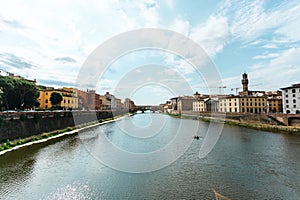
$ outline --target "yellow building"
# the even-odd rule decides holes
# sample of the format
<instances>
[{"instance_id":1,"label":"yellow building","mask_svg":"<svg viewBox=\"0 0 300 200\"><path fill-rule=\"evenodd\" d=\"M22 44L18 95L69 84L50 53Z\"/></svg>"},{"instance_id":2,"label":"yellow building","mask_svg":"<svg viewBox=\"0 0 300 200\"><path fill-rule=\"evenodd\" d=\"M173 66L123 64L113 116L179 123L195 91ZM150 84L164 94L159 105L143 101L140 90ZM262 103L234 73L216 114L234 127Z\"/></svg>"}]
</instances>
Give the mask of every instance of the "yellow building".
<instances>
[{"instance_id":1,"label":"yellow building","mask_svg":"<svg viewBox=\"0 0 300 200\"><path fill-rule=\"evenodd\" d=\"M252 113L263 113L267 111L267 100L266 96L252 96L249 95L245 96L230 96L224 97L219 99L219 112L233 112Z\"/></svg>"},{"instance_id":2,"label":"yellow building","mask_svg":"<svg viewBox=\"0 0 300 200\"><path fill-rule=\"evenodd\" d=\"M65 109L77 109L78 107L78 100L77 89L71 88L64 88L58 89L50 88L46 88L44 89L40 89L40 92L38 100L39 100L40 104L40 108L44 108L45 109L50 108L54 105L51 104L50 98L52 93L55 92L56 92L62 95L63 98L61 102L58 106L59 106Z\"/></svg>"},{"instance_id":3,"label":"yellow building","mask_svg":"<svg viewBox=\"0 0 300 200\"><path fill-rule=\"evenodd\" d=\"M240 99L240 104L241 102L240 108L240 112L258 113L263 113L267 111L267 100L266 96L241 96Z\"/></svg>"}]
</instances>

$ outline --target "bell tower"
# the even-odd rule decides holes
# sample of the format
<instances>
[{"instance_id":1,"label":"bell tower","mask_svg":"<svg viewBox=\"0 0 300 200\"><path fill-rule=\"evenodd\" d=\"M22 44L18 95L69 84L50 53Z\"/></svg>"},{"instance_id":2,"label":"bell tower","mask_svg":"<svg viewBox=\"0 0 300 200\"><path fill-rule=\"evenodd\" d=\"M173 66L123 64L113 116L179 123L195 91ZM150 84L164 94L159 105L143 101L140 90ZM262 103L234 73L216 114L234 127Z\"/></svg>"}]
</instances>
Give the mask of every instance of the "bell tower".
<instances>
[{"instance_id":1,"label":"bell tower","mask_svg":"<svg viewBox=\"0 0 300 200\"><path fill-rule=\"evenodd\" d=\"M242 79L243 91L243 95L248 95L248 82L249 84L248 78L246 73L243 73L242 75Z\"/></svg>"}]
</instances>

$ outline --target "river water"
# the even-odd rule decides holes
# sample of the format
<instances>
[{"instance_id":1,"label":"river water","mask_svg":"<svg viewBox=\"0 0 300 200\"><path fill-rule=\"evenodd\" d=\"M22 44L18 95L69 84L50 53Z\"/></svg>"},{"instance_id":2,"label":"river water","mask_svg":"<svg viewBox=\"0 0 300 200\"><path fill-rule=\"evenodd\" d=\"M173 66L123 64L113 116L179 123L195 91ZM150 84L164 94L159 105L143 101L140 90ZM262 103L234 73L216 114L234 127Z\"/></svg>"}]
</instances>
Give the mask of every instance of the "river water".
<instances>
[{"instance_id":1,"label":"river water","mask_svg":"<svg viewBox=\"0 0 300 200\"><path fill-rule=\"evenodd\" d=\"M208 123L195 120L179 119L156 113L146 113L135 115L121 120L86 130L73 135L18 149L0 156L0 199L214 199L213 189L231 199L300 199L300 137L253 130L245 128L225 125L218 141L211 152L205 158L199 159L198 157L205 133L208 128ZM152 170L151 166L158 166L159 159L149 163L137 162L128 163L127 157L118 157L103 141L110 141L114 146L132 153L141 153L147 155L147 152L156 152L161 149L174 139L175 134L182 134L177 131L184 131L187 137L163 154L166 161L182 147L188 144L187 150L174 162L160 169ZM200 140L195 140L188 134L196 125ZM103 160L104 156L115 162L111 165ZM139 166L129 173L129 167ZM148 173L138 173L142 169L147 169Z\"/></svg>"}]
</instances>

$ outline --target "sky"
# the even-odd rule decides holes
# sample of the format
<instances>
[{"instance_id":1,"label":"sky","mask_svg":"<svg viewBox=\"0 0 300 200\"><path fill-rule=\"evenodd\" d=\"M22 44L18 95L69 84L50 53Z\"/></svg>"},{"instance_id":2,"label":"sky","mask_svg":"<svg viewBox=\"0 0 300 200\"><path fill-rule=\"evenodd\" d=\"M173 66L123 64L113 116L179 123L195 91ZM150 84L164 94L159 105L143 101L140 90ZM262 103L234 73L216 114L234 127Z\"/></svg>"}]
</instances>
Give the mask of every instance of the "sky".
<instances>
[{"instance_id":1,"label":"sky","mask_svg":"<svg viewBox=\"0 0 300 200\"><path fill-rule=\"evenodd\" d=\"M0 9L0 68L2 76L7 71L31 79L37 79L37 84L56 87L82 87L79 89L96 89L98 93L103 94L108 91L123 99L127 96L131 98L138 104L155 104L162 103L174 96L189 95L197 91L201 93L232 93L241 90L241 76L245 71L249 77L249 90L278 90L283 87L299 82L300 66L300 1L258 0L249 1L235 0L212 1L200 0L196 1L190 0L148 0L144 1L98 0L62 0L58 1L54 0L37 1L29 0L11 0L1 4ZM204 71L196 73L199 66L195 66L183 55L163 49L134 49L113 59L104 71L95 65L91 70L85 67L94 51L113 38L133 30L142 30L148 28L160 29L172 31L190 39L202 48L211 70L216 70L222 82L210 83L214 78L208 77ZM91 78L86 74L86 83L92 83L78 86L78 81L83 69L90 70L90 74L94 75L95 79ZM127 42L112 44L114 50L129 46L133 43L134 38L129 37ZM100 61L106 52L102 51L102 55L96 55ZM128 85L130 85L130 90L124 92ZM186 46L182 44L182 49L186 50Z\"/></svg>"}]
</instances>

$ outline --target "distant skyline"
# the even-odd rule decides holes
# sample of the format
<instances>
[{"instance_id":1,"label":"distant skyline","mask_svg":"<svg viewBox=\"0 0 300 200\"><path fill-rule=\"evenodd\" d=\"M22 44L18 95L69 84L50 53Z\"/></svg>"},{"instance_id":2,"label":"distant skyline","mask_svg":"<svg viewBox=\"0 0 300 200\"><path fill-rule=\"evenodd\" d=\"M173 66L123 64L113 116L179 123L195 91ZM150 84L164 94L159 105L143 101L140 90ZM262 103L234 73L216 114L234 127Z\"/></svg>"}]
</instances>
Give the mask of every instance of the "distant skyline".
<instances>
[{"instance_id":1,"label":"distant skyline","mask_svg":"<svg viewBox=\"0 0 300 200\"><path fill-rule=\"evenodd\" d=\"M241 88L241 76L245 71L249 76L249 90L278 90L283 87L300 82L300 1L278 1L266 0L242 1L238 0L210 1L201 0L197 1L170 0L162 1L148 0L144 1L94 0L89 1L79 0L52 1L12 0L4 3L0 6L0 69L11 72L29 79L37 79L37 84L58 87L71 87L75 85L78 74L83 64L92 51L104 42L114 36L124 32L142 28L161 28L175 31L189 37L200 45L206 52L217 68L222 78L226 93L236 93L230 88ZM144 50L131 53L116 60L99 80L99 84L96 89L101 94L107 91L114 93L115 88L123 77L131 71L144 65L157 64L168 67L177 72L188 82L194 92L206 93L205 82L195 75L193 67L180 58L167 52L151 50ZM174 93L168 89L154 84L137 88L131 97L137 104L156 104L164 102L174 95L193 95L185 91Z\"/></svg>"}]
</instances>

